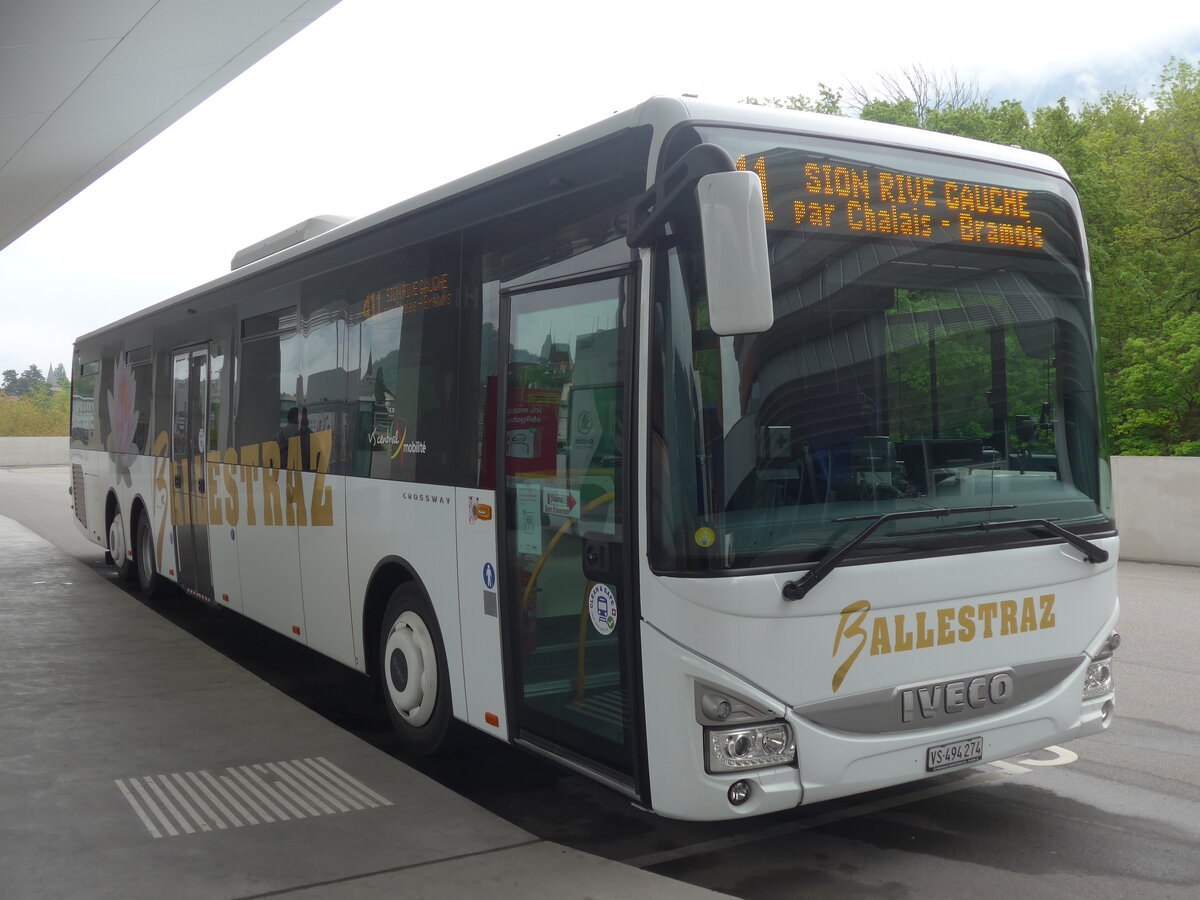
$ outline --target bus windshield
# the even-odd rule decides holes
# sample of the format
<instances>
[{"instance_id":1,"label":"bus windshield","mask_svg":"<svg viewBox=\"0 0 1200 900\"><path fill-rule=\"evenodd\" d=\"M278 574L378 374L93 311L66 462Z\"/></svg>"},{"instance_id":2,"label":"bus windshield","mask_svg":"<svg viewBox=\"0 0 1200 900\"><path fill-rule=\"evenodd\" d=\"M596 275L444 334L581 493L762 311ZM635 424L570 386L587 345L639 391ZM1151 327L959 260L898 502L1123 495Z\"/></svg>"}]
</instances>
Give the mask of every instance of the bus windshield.
<instances>
[{"instance_id":1,"label":"bus windshield","mask_svg":"<svg viewBox=\"0 0 1200 900\"><path fill-rule=\"evenodd\" d=\"M1065 181L1030 170L905 149L759 131L696 127L674 135L672 157L701 142L715 143L762 179L776 322L762 335L717 336L708 326L702 261L695 223L681 219L655 260L651 388L650 525L652 566L661 573L810 565L854 537L866 516L933 508L965 509L961 516L903 518L882 529L853 553L856 560L971 551L1047 539L1049 533L1017 529L979 529L980 522L1047 518L1077 534L1111 532L1086 260L1073 192Z\"/></svg>"}]
</instances>

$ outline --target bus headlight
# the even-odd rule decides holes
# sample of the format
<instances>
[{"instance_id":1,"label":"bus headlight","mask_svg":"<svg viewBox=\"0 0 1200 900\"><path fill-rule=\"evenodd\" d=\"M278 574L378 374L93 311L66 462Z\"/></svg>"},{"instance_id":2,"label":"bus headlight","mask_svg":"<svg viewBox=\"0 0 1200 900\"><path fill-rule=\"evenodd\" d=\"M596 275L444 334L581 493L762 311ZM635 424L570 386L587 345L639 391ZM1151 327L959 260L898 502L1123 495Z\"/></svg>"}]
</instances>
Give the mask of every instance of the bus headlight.
<instances>
[{"instance_id":1,"label":"bus headlight","mask_svg":"<svg viewBox=\"0 0 1200 900\"><path fill-rule=\"evenodd\" d=\"M1113 667L1113 657L1098 658L1089 664L1085 678L1083 697L1086 700L1101 696L1112 691L1114 686Z\"/></svg>"},{"instance_id":2,"label":"bus headlight","mask_svg":"<svg viewBox=\"0 0 1200 900\"><path fill-rule=\"evenodd\" d=\"M1121 642L1121 636L1114 632L1089 665L1086 673L1083 696L1085 700L1092 699L1110 692L1114 689L1114 678L1113 674L1114 652Z\"/></svg>"},{"instance_id":3,"label":"bus headlight","mask_svg":"<svg viewBox=\"0 0 1200 900\"><path fill-rule=\"evenodd\" d=\"M734 728L706 728L707 753L706 768L710 774L793 763L796 757L795 743L789 726L781 721Z\"/></svg>"}]
</instances>

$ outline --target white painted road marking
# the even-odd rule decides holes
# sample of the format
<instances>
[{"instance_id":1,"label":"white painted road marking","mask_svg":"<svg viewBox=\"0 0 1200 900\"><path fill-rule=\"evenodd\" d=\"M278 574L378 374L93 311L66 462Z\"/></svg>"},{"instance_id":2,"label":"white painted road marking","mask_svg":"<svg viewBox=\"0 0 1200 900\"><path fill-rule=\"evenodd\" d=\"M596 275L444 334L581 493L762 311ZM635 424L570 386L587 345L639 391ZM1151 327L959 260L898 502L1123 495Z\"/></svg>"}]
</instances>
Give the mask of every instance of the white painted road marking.
<instances>
[{"instance_id":1,"label":"white painted road marking","mask_svg":"<svg viewBox=\"0 0 1200 900\"><path fill-rule=\"evenodd\" d=\"M206 832L214 830L389 806L393 803L323 757L225 768L225 774L214 775L206 771L180 773L114 780L117 787L153 839Z\"/></svg>"}]
</instances>

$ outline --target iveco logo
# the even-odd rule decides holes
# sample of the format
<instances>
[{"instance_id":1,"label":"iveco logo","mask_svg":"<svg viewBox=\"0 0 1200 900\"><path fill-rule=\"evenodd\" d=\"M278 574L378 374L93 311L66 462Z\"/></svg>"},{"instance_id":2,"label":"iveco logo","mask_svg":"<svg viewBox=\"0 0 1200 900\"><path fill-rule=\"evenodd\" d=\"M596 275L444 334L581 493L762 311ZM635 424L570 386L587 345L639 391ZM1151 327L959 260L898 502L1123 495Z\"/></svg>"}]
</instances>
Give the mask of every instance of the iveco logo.
<instances>
[{"instance_id":1,"label":"iveco logo","mask_svg":"<svg viewBox=\"0 0 1200 900\"><path fill-rule=\"evenodd\" d=\"M905 689L900 692L902 723L911 723L918 712L925 719L932 719L942 714L953 714L962 712L968 708L979 710L989 704L1003 704L1013 697L1015 686L1014 677L1006 671L963 680Z\"/></svg>"}]
</instances>

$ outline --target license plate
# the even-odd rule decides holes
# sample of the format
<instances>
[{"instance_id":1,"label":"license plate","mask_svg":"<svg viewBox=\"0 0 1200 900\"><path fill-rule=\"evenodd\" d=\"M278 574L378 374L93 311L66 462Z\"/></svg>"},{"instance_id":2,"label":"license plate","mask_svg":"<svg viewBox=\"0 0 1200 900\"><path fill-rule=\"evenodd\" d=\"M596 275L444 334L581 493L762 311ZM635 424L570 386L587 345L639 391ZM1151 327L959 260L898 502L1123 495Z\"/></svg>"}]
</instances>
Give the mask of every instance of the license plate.
<instances>
[{"instance_id":1,"label":"license plate","mask_svg":"<svg viewBox=\"0 0 1200 900\"><path fill-rule=\"evenodd\" d=\"M981 761L983 753L983 738L979 736L927 748L927 761L926 768L928 772L932 772Z\"/></svg>"}]
</instances>

